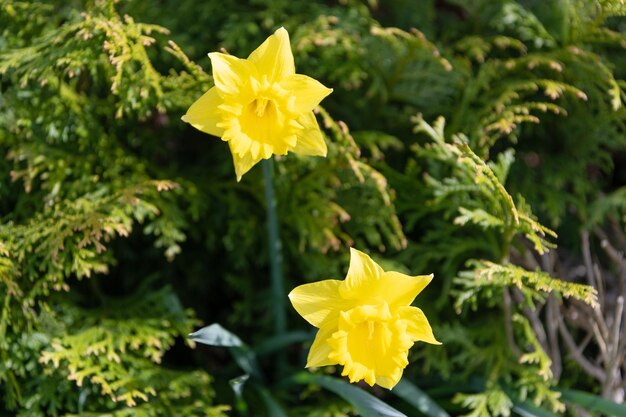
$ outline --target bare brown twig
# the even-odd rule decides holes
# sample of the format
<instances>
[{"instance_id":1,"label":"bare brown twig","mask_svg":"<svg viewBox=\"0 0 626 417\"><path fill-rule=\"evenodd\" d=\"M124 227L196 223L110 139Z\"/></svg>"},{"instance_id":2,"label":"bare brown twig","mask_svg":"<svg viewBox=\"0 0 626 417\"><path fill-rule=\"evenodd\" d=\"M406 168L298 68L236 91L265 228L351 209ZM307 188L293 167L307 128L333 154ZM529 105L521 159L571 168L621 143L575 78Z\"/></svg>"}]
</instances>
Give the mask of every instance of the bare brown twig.
<instances>
[{"instance_id":1,"label":"bare brown twig","mask_svg":"<svg viewBox=\"0 0 626 417\"><path fill-rule=\"evenodd\" d=\"M598 303L595 307L573 299L561 306L556 295L551 294L547 299L545 305L538 305L534 308L523 307L522 311L529 321L538 341L551 358L553 375L558 378L562 375L562 357L566 350L572 359L579 365L584 372L598 381L602 388L603 397L618 402L623 402L626 390L626 309L624 305L626 298L626 237L622 229L611 224L609 229L611 236L599 228L592 229L592 234L586 230L580 234L582 260L561 252L552 252L540 256L529 250L523 253L520 262L530 269L541 269L553 276L565 278L572 280L583 278L598 291ZM511 314L510 297L508 303L505 296L505 312L508 321ZM514 288L511 295L517 302L521 302L522 294ZM593 248L604 252L597 256ZM597 356L593 357L589 352L596 352ZM563 342L563 347L559 343L560 338Z\"/></svg>"}]
</instances>

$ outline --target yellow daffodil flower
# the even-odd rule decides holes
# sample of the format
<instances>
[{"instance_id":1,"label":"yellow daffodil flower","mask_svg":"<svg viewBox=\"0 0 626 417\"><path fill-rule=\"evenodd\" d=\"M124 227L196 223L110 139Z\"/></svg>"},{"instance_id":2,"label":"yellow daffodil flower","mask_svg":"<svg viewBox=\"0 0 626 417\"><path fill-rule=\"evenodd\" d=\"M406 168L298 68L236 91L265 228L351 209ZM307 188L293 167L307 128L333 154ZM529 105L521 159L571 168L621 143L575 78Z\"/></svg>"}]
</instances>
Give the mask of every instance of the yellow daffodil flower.
<instances>
[{"instance_id":1,"label":"yellow daffodil flower","mask_svg":"<svg viewBox=\"0 0 626 417\"><path fill-rule=\"evenodd\" d=\"M283 155L290 151L306 155L326 156L327 148L316 119L312 111L332 90L306 75L296 74L288 32L281 27L245 59L217 52L209 54L212 65L215 86L194 102L182 119L201 131L220 137L229 143L238 181L253 166L262 159L268 159L274 154Z\"/></svg>"},{"instance_id":2,"label":"yellow daffodil flower","mask_svg":"<svg viewBox=\"0 0 626 417\"><path fill-rule=\"evenodd\" d=\"M307 367L315 367L338 364L343 366L342 376L348 376L351 382L365 381L372 387L375 383L390 390L398 383L408 362L408 351L417 340L432 344L441 344L435 339L430 325L422 310L410 304L432 279L432 275L410 276L397 272L385 271L367 255L351 248L351 261L345 280L327 280L298 286L288 295L297 313L319 330L308 354Z\"/></svg>"}]
</instances>

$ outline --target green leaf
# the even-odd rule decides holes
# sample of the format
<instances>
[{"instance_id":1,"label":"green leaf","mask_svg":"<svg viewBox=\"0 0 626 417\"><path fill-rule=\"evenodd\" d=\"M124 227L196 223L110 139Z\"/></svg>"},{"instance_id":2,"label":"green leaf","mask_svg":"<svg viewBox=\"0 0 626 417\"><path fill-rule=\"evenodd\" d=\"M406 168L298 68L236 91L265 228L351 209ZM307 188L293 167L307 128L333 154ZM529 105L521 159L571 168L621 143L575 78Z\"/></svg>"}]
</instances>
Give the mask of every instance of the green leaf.
<instances>
[{"instance_id":1,"label":"green leaf","mask_svg":"<svg viewBox=\"0 0 626 417\"><path fill-rule=\"evenodd\" d=\"M243 396L244 387L250 376L251 375L245 374L244 375L231 379L229 383L235 395L235 408L239 414L243 416L247 414L247 404Z\"/></svg>"},{"instance_id":2,"label":"green leaf","mask_svg":"<svg viewBox=\"0 0 626 417\"><path fill-rule=\"evenodd\" d=\"M429 417L450 417L448 413L444 410L434 401L430 397L411 382L403 378L393 389L391 392L415 407L422 413Z\"/></svg>"},{"instance_id":3,"label":"green leaf","mask_svg":"<svg viewBox=\"0 0 626 417\"><path fill-rule=\"evenodd\" d=\"M362 417L406 417L406 415L392 407L358 387L350 384L340 379L328 376L305 373L301 373L295 376L295 380L300 383L305 384L311 383L319 385L343 398L353 406L358 414Z\"/></svg>"},{"instance_id":4,"label":"green leaf","mask_svg":"<svg viewBox=\"0 0 626 417\"><path fill-rule=\"evenodd\" d=\"M589 411L593 411L615 417L626 417L626 405L615 403L596 395L580 391L567 389L560 390L563 400L564 400L581 406Z\"/></svg>"},{"instance_id":5,"label":"green leaf","mask_svg":"<svg viewBox=\"0 0 626 417\"><path fill-rule=\"evenodd\" d=\"M291 344L311 340L314 338L315 333L307 331L291 331L277 336L271 337L261 342L254 350L259 356L271 353L287 346Z\"/></svg>"},{"instance_id":6,"label":"green leaf","mask_svg":"<svg viewBox=\"0 0 626 417\"><path fill-rule=\"evenodd\" d=\"M244 345L242 341L234 334L225 329L217 323L205 327L189 335L191 339L197 342L211 346L232 347L240 347Z\"/></svg>"},{"instance_id":7,"label":"green leaf","mask_svg":"<svg viewBox=\"0 0 626 417\"><path fill-rule=\"evenodd\" d=\"M229 380L229 384L231 387L237 399L241 399L243 394L244 387L249 378L249 374L245 374L243 375Z\"/></svg>"},{"instance_id":8,"label":"green leaf","mask_svg":"<svg viewBox=\"0 0 626 417\"><path fill-rule=\"evenodd\" d=\"M262 379L262 372L257 362L254 351L244 343L242 342L240 338L217 323L215 323L190 334L189 337L196 342L211 346L228 347L237 365L245 372L258 379Z\"/></svg>"},{"instance_id":9,"label":"green leaf","mask_svg":"<svg viewBox=\"0 0 626 417\"><path fill-rule=\"evenodd\" d=\"M522 417L558 417L550 411L538 407L534 405L528 401L518 402L514 404L513 410Z\"/></svg>"},{"instance_id":10,"label":"green leaf","mask_svg":"<svg viewBox=\"0 0 626 417\"><path fill-rule=\"evenodd\" d=\"M255 387L259 392L268 412L268 417L288 417L288 416L276 399L271 395L270 391L262 386L255 384Z\"/></svg>"}]
</instances>

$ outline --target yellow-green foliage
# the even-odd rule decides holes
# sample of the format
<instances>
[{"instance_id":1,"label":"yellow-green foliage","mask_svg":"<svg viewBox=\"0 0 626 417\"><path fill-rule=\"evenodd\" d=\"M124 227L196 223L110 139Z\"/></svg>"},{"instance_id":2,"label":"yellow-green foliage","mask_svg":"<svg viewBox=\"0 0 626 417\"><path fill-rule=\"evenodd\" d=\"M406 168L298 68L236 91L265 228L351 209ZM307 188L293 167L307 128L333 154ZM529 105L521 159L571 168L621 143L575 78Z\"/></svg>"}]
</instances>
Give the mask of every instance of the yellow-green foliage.
<instances>
[{"instance_id":1,"label":"yellow-green foliage","mask_svg":"<svg viewBox=\"0 0 626 417\"><path fill-rule=\"evenodd\" d=\"M472 268L468 271L462 271L454 282L460 287L456 294L457 299L455 306L459 312L466 302L476 308L478 295L483 295L487 300L498 296L493 290L499 288L517 287L523 295L527 304L532 306L534 301L544 301L549 293L554 292L566 298L572 298L580 300L592 306L597 305L597 291L592 287L556 279L541 271L529 271L514 265L503 265L483 260L479 261L473 260L468 262L467 266ZM488 291L488 294L480 294L484 290Z\"/></svg>"},{"instance_id":2,"label":"yellow-green foliage","mask_svg":"<svg viewBox=\"0 0 626 417\"><path fill-rule=\"evenodd\" d=\"M514 156L511 149L501 153L498 162L486 163L471 150L464 135L456 135L450 144L444 136L444 120L439 118L432 127L419 116L414 119L416 132L426 134L431 141L415 148L416 153L429 161L429 165L439 164L446 168L444 178L436 178L426 173L425 180L433 196L426 204L432 210L448 210L445 217L462 232L463 227L470 229L476 241L475 245L488 259L469 259L464 268L453 281L453 287L450 292L455 298L455 309L460 314L467 303L475 310L480 306L498 307L511 310L512 306L503 306L504 298L512 288L519 289L525 303L516 303L515 312L525 307L535 309L535 303L543 302L551 292L581 300L592 305L597 305L597 293L592 287L568 282L553 278L541 271L530 272L508 262L516 240L522 237L532 243L535 251L542 254L555 247L547 238L556 238L555 232L539 224L523 199L517 205L504 186ZM499 345L491 341L491 348L497 352L476 348L471 359L476 364L481 362L486 370L486 390L480 394L458 394L455 401L473 410L468 416L509 416L513 404L510 399L497 385L506 380L510 388L520 390L513 396L521 400L529 396L538 404L546 403L555 411L564 411L564 405L558 399L559 393L552 390L554 383L550 369L551 361L532 332L528 318L520 314L509 311L498 322L502 329L516 325L522 329L518 334L521 346L530 346L530 351L518 354L517 363L510 363L509 340L502 340ZM480 329L472 328L470 339L479 338ZM523 384L510 384L517 379ZM447 204L451 199L455 203Z\"/></svg>"},{"instance_id":3,"label":"yellow-green foliage","mask_svg":"<svg viewBox=\"0 0 626 417\"><path fill-rule=\"evenodd\" d=\"M220 154L214 173L198 175L193 166L174 172L177 161L164 159L180 124L170 125L212 78L175 43L167 39L168 30L158 25L145 24L117 11L113 1L95 1L82 10L26 2L2 3L0 66L3 92L0 98L0 142L5 160L2 164L2 223L0 227L0 273L2 308L0 319L2 397L7 409L33 415L75 412L120 415L220 415L225 408L212 405L211 378L203 371L177 371L160 364L167 350L193 330L194 312L182 308L171 284L177 276L163 274L191 234L196 244L206 241L207 248L235 245L243 249L232 253L224 281L248 264L265 240L257 225L264 217L256 173L247 185L232 185L227 153ZM279 162L280 179L277 184L285 236L294 236L293 257L311 249L321 256L359 238L375 247L400 249L405 241L384 176L359 158L359 150L345 125L321 110L322 125L329 134L330 157L320 161L292 158ZM189 223L203 221L207 238L200 237ZM235 291L245 292L256 284L231 281ZM177 138L178 143L208 143L208 138ZM207 162L215 158L210 148L203 151Z\"/></svg>"}]
</instances>

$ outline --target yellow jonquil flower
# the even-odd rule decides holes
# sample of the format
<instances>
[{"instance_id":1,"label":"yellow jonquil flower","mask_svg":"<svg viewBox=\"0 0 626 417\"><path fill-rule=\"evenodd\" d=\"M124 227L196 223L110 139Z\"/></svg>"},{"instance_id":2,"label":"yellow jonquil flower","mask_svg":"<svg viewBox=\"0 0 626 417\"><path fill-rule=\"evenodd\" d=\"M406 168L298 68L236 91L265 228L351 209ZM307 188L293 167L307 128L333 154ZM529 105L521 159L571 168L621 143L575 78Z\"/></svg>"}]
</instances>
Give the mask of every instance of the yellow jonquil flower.
<instances>
[{"instance_id":1,"label":"yellow jonquil flower","mask_svg":"<svg viewBox=\"0 0 626 417\"><path fill-rule=\"evenodd\" d=\"M238 181L253 166L262 159L268 159L274 154L283 155L290 151L306 155L326 156L327 148L312 110L332 91L314 79L304 75L296 74L288 33L281 27L245 59L217 52L209 54L212 65L215 86L194 102L182 119L202 131L221 138L229 143Z\"/></svg>"},{"instance_id":2,"label":"yellow jonquil flower","mask_svg":"<svg viewBox=\"0 0 626 417\"><path fill-rule=\"evenodd\" d=\"M410 276L397 272L385 271L367 255L351 248L351 261L345 280L327 280L298 286L288 295L297 313L319 330L308 354L307 367L315 367L338 364L344 366L342 376L348 376L351 382L364 380L372 387L375 383L390 390L398 383L408 362L408 351L417 340L433 344L441 344L435 339L430 324L421 309L410 305L414 299L432 279L432 275Z\"/></svg>"}]
</instances>

